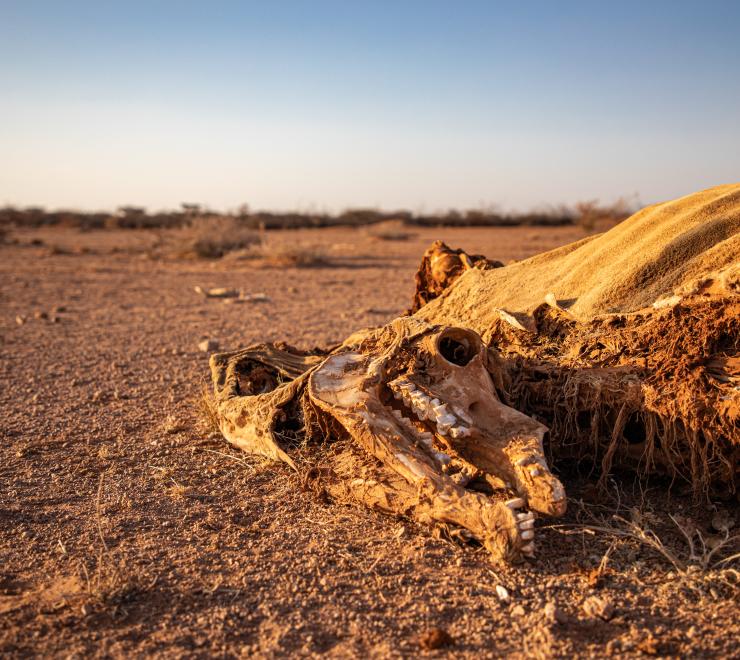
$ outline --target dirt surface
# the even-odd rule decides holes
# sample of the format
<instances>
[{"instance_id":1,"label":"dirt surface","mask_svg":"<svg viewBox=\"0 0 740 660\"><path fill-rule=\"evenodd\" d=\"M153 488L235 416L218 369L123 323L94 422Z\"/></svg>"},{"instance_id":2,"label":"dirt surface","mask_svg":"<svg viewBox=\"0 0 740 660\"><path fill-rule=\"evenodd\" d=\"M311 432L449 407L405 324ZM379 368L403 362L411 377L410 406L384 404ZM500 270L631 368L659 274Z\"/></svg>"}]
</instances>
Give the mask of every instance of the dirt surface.
<instances>
[{"instance_id":1,"label":"dirt surface","mask_svg":"<svg viewBox=\"0 0 740 660\"><path fill-rule=\"evenodd\" d=\"M597 496L587 473L559 467L571 500L566 518L538 523L538 560L515 567L493 565L482 548L455 544L409 522L318 499L286 466L266 464L238 453L211 431L198 412L200 393L209 380L208 354L199 350L199 341L212 338L225 351L260 341L284 340L299 347L329 346L363 326L383 324L409 307L414 291L414 274L424 249L435 239L506 263L584 237L580 228L420 229L406 240L381 240L355 228L270 233L273 243L323 250L329 264L315 268L271 268L233 259L214 261L152 259L147 254L157 235L144 232L46 230L11 234L19 243L0 247L0 297L2 441L0 448L0 652L5 656L156 655L198 657L276 656L391 657L439 656L585 657L622 656L738 657L738 574L722 549L710 556L696 540L694 559L679 526L690 535L696 525L711 546L738 528L736 503L693 503L687 494L664 483L637 484L624 474L611 480L609 497ZM231 305L195 294L194 286L236 288L268 299ZM636 539L647 530L655 531L658 551Z\"/></svg>"}]
</instances>

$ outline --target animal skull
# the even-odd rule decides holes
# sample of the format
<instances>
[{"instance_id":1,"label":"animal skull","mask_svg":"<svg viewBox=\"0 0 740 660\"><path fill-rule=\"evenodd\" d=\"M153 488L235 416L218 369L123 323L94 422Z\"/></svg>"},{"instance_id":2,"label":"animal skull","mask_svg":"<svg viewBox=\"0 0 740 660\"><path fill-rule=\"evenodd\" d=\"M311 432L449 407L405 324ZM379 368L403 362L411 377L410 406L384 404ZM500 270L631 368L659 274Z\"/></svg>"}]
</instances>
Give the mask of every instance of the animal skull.
<instances>
[{"instance_id":1,"label":"animal skull","mask_svg":"<svg viewBox=\"0 0 740 660\"><path fill-rule=\"evenodd\" d=\"M363 479L354 466L343 474L354 497L372 505L384 501L380 508L429 522L448 523L467 530L468 535L480 540L494 556L508 560L534 555L534 512L560 516L566 507L565 491L546 465L542 445L546 427L500 402L491 379L497 366L477 333L463 328L433 326L405 316L380 329L356 334L328 356L301 356L267 346L214 356L211 361L221 430L230 442L245 450L294 463L277 440L276 421L309 409L325 422L320 427L337 429L349 439L354 452L376 460L373 479ZM261 374L266 365L288 381L253 390L254 374ZM239 385L246 363L247 367L249 389Z\"/></svg>"},{"instance_id":2,"label":"animal skull","mask_svg":"<svg viewBox=\"0 0 740 660\"><path fill-rule=\"evenodd\" d=\"M524 511L525 504L534 511L555 516L565 512L566 500L562 485L551 473L544 458L542 442L546 427L500 402L492 382L488 350L475 332L461 328L431 326L406 317L393 322L381 335L331 355L308 377L308 395L314 405L337 420L357 444L424 494L426 516L464 527L496 554L512 559L520 553L533 556L534 514ZM517 496L503 503L506 491Z\"/></svg>"}]
</instances>

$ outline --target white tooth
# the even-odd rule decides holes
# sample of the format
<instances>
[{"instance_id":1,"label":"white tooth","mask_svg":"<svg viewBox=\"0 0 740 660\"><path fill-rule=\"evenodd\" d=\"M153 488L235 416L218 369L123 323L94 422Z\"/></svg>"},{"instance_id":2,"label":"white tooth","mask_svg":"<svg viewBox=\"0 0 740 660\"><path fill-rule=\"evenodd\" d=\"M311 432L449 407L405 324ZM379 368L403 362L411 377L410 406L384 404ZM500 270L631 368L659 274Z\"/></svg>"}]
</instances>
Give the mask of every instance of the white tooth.
<instances>
[{"instance_id":1,"label":"white tooth","mask_svg":"<svg viewBox=\"0 0 740 660\"><path fill-rule=\"evenodd\" d=\"M517 513L516 516L518 520L534 520L534 513L530 511L522 513Z\"/></svg>"},{"instance_id":2,"label":"white tooth","mask_svg":"<svg viewBox=\"0 0 740 660\"><path fill-rule=\"evenodd\" d=\"M533 518L528 520L524 520L519 522L518 525L521 530L530 530L534 528L534 522Z\"/></svg>"},{"instance_id":3,"label":"white tooth","mask_svg":"<svg viewBox=\"0 0 740 660\"><path fill-rule=\"evenodd\" d=\"M470 433L469 429L463 426L456 427L452 427L450 431L451 436L456 439L461 438L467 437Z\"/></svg>"},{"instance_id":4,"label":"white tooth","mask_svg":"<svg viewBox=\"0 0 740 660\"><path fill-rule=\"evenodd\" d=\"M437 424L441 426L442 425L449 427L453 426L457 422L456 418L452 415L448 414L444 414L442 415L437 415Z\"/></svg>"},{"instance_id":5,"label":"white tooth","mask_svg":"<svg viewBox=\"0 0 740 660\"><path fill-rule=\"evenodd\" d=\"M534 530L526 530L521 532L521 538L524 540L530 540L534 538Z\"/></svg>"},{"instance_id":6,"label":"white tooth","mask_svg":"<svg viewBox=\"0 0 740 660\"><path fill-rule=\"evenodd\" d=\"M529 544L522 546L521 550L525 554L532 556L534 555L534 550L535 546L534 542L530 542Z\"/></svg>"},{"instance_id":7,"label":"white tooth","mask_svg":"<svg viewBox=\"0 0 740 660\"><path fill-rule=\"evenodd\" d=\"M505 502L506 506L513 509L518 508L524 506L525 502L522 498L513 498Z\"/></svg>"},{"instance_id":8,"label":"white tooth","mask_svg":"<svg viewBox=\"0 0 740 660\"><path fill-rule=\"evenodd\" d=\"M449 464L451 460L450 456L444 453L440 452L436 453L435 452L435 457L438 461L444 465L445 465Z\"/></svg>"},{"instance_id":9,"label":"white tooth","mask_svg":"<svg viewBox=\"0 0 740 660\"><path fill-rule=\"evenodd\" d=\"M430 403L433 408L440 406L441 403L439 399L435 398L431 399Z\"/></svg>"},{"instance_id":10,"label":"white tooth","mask_svg":"<svg viewBox=\"0 0 740 660\"><path fill-rule=\"evenodd\" d=\"M446 404L443 404L439 405L433 405L433 409L435 413L436 416L442 416L448 414Z\"/></svg>"}]
</instances>

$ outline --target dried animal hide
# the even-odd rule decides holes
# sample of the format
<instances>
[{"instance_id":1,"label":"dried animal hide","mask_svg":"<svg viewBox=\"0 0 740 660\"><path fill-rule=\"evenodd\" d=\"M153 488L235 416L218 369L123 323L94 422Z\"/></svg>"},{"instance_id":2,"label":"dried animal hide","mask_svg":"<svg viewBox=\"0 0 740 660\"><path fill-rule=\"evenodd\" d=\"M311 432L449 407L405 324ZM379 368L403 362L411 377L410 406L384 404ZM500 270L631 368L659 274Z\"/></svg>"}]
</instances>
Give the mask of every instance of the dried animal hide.
<instances>
[{"instance_id":1,"label":"dried animal hide","mask_svg":"<svg viewBox=\"0 0 740 660\"><path fill-rule=\"evenodd\" d=\"M284 346L263 345L210 358L220 427L228 441L242 449L288 463L337 499L358 501L376 509L448 526L483 543L494 557L507 560L534 556L534 514L561 515L567 506L564 489L546 462L543 440L549 426L549 456L596 460L604 479L615 462L645 473L663 471L692 483L698 495L717 485L735 493L740 421L740 271L737 266L740 185L709 190L687 198L640 213L600 238L588 239L518 264L490 270L495 264L437 243L425 254L418 276L413 316L399 318L380 329L361 331L329 353L306 353ZM606 272L597 296L570 270L583 259L610 254L624 244L645 262ZM625 295L634 280L661 294L653 306L630 308ZM565 274L557 296L534 285L547 269ZM519 276L530 281L518 306L510 291ZM313 460L295 460L301 446L309 448ZM633 245L643 235L654 241L641 251ZM585 306L608 309L587 316ZM545 287L559 280L551 273Z\"/></svg>"},{"instance_id":2,"label":"dried animal hide","mask_svg":"<svg viewBox=\"0 0 740 660\"><path fill-rule=\"evenodd\" d=\"M465 272L472 269L485 270L503 267L503 262L489 259L481 255L469 255L460 249L452 249L441 241L435 241L432 245L424 254L419 268L415 276L416 290L409 313L413 314L426 304L440 295L444 290L448 288Z\"/></svg>"}]
</instances>

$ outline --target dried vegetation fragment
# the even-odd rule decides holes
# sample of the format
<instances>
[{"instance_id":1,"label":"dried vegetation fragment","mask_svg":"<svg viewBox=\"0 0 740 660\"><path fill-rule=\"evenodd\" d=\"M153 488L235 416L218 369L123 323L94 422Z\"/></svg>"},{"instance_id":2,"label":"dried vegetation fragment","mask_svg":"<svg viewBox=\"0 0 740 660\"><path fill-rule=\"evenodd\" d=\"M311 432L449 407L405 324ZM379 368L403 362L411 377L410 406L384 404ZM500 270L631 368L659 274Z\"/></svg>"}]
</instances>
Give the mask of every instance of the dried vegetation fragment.
<instances>
[{"instance_id":1,"label":"dried vegetation fragment","mask_svg":"<svg viewBox=\"0 0 740 660\"><path fill-rule=\"evenodd\" d=\"M607 233L508 267L435 243L424 256L418 276L413 316L399 318L382 328L358 332L332 351L304 353L286 346L264 345L211 358L219 425L227 440L246 451L282 461L305 472L305 481L341 500L354 500L380 510L443 526L462 537L478 539L495 558L509 560L534 556L534 512L555 517L566 511L565 491L547 464L543 443L549 428L549 456L593 460L604 479L616 462L645 474L660 471L693 484L697 496L711 488L736 491L739 414L740 299L737 286L740 216L740 186L724 186L644 211ZM600 288L595 292L567 272L579 259L603 269L588 275ZM604 254L630 244L631 263L610 269ZM297 445L310 447L299 465L295 459ZM647 290L652 301L671 299L670 304L644 305ZM528 288L522 301L510 297L525 284ZM542 287L549 286L565 279L555 293ZM698 274L697 267L717 266ZM639 285L631 301L626 294Z\"/></svg>"}]
</instances>

